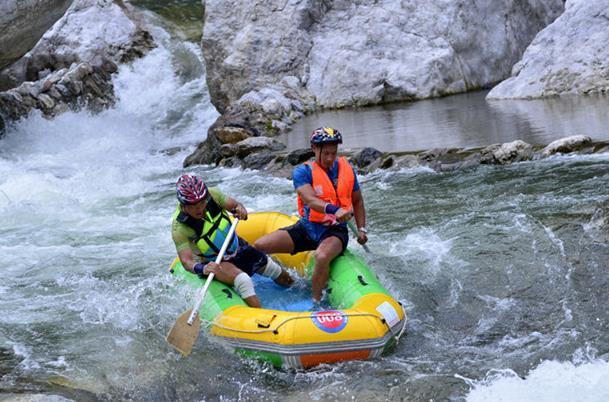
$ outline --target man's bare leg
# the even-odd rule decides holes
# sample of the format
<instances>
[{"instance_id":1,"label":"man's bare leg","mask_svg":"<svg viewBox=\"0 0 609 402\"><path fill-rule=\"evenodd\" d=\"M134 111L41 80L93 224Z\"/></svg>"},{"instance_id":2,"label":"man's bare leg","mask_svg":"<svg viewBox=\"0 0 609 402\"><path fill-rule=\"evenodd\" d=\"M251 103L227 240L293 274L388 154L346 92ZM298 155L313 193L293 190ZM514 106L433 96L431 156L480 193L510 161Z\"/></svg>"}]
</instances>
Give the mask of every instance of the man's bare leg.
<instances>
[{"instance_id":1,"label":"man's bare leg","mask_svg":"<svg viewBox=\"0 0 609 402\"><path fill-rule=\"evenodd\" d=\"M322 292L327 284L329 277L329 270L331 261L342 252L342 241L337 237L332 236L323 240L319 245L315 251L315 265L312 277L312 297L315 303L319 303L321 300Z\"/></svg>"}]
</instances>

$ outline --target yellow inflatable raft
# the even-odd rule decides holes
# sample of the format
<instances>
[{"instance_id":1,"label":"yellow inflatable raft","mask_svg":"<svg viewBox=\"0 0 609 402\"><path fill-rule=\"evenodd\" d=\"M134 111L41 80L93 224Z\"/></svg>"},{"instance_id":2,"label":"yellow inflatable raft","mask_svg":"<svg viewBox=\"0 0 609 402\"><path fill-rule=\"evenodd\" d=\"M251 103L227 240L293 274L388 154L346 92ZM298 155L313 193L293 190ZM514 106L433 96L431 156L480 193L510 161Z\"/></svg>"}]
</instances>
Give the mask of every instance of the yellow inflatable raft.
<instances>
[{"instance_id":1,"label":"yellow inflatable raft","mask_svg":"<svg viewBox=\"0 0 609 402\"><path fill-rule=\"evenodd\" d=\"M332 262L327 292L331 310L311 312L296 312L249 308L232 288L217 281L213 281L200 309L201 318L209 323L211 334L221 338L241 354L271 362L275 367L294 368L304 368L326 363L348 360L374 358L391 348L397 342L404 331L406 323L406 316L402 305L391 296L361 259L348 250ZM277 229L295 223L298 218L275 212L251 213L248 220L240 222L237 231L239 236L252 243L258 238ZM295 268L301 275L310 276L314 262L313 252L303 252L295 255L279 254L272 256L286 267ZM200 288L205 281L184 269L177 258L171 266L171 272L195 288Z\"/></svg>"}]
</instances>

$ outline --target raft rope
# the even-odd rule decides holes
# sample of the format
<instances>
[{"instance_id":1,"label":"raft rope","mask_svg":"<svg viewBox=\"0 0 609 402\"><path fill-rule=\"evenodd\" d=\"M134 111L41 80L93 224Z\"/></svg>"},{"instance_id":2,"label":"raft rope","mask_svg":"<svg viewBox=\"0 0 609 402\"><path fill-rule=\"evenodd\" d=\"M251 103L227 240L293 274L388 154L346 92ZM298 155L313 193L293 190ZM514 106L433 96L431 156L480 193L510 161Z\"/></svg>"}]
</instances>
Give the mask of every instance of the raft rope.
<instances>
[{"instance_id":1,"label":"raft rope","mask_svg":"<svg viewBox=\"0 0 609 402\"><path fill-rule=\"evenodd\" d=\"M310 319L312 315L301 315L299 316L292 316L284 320L274 328L266 328L258 330L249 330L229 327L218 323L217 320L211 321L203 321L209 326L214 326L221 329L236 332L254 334L259 334L269 332L276 332L284 325L292 320L305 319ZM349 317L361 317L363 316L376 318L386 325L396 341L396 346L406 327L406 313L402 303L399 303L404 315L404 323L400 331L396 334L392 329L384 318L372 313L340 313L344 316Z\"/></svg>"},{"instance_id":2,"label":"raft rope","mask_svg":"<svg viewBox=\"0 0 609 402\"><path fill-rule=\"evenodd\" d=\"M394 336L396 342L396 346L397 346L401 337L405 331L407 319L407 317L403 301L399 301L398 303L402 309L404 318L404 322L400 331L397 336L393 333L392 329L388 326L390 331L391 331Z\"/></svg>"}]
</instances>

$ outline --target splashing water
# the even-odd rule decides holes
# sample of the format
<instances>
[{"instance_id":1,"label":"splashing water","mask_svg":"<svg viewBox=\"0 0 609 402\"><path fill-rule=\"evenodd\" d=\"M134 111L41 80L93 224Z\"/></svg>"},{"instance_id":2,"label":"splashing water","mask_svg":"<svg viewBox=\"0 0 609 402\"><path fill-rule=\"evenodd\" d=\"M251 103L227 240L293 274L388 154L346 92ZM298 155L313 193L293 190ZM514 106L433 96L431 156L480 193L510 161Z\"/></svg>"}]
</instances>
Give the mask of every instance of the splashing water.
<instances>
[{"instance_id":1,"label":"splashing water","mask_svg":"<svg viewBox=\"0 0 609 402\"><path fill-rule=\"evenodd\" d=\"M195 44L176 42L160 29L155 34L160 46L130 66L122 66L114 81L119 101L115 107L97 115L69 112L49 121L35 114L15 126L0 142L0 391L60 393L72 399L195 400L431 400L515 400L565 400L584 396L591 401L607 400L608 311L606 263L609 259L607 216L609 176L609 155L559 156L542 161L440 174L424 168L374 173L360 178L367 208L371 255L351 246L370 265L393 295L405 302L410 319L407 332L395 350L380 359L318 367L309 371L282 371L234 356L225 346L202 332L191 357L181 360L164 342L164 336L177 316L192 304L191 291L176 286L166 269L176 254L169 233L170 216L176 204L172 186L185 156L205 137L207 128L218 115L208 99L200 50ZM251 211L274 210L294 214L296 205L291 181L250 171L202 166L191 169L245 204ZM257 282L260 291L288 306L308 291L306 282L283 294L263 279ZM589 356L573 357L585 346L597 351Z\"/></svg>"}]
</instances>

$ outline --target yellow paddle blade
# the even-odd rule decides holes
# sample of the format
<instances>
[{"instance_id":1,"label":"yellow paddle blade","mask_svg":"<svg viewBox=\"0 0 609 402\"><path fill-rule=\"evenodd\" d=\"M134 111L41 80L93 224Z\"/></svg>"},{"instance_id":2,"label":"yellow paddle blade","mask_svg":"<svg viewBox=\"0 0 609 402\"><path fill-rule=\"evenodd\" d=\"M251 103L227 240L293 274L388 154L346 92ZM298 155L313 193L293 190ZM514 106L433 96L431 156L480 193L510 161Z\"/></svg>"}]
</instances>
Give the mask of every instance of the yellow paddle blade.
<instances>
[{"instance_id":1,"label":"yellow paddle blade","mask_svg":"<svg viewBox=\"0 0 609 402\"><path fill-rule=\"evenodd\" d=\"M184 356L188 356L191 352L194 344L200 332L201 321L199 315L197 314L192 325L188 325L188 320L192 311L192 308L179 316L175 323L166 337L167 342Z\"/></svg>"}]
</instances>

